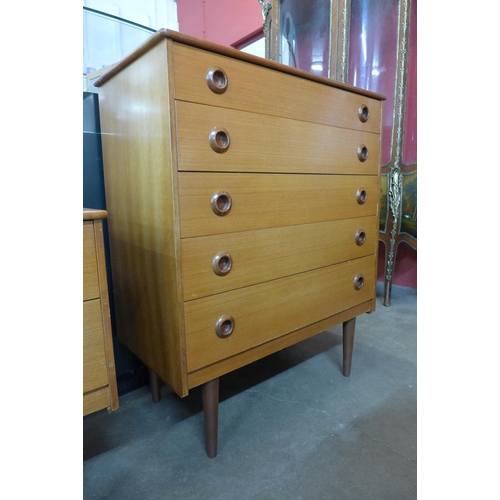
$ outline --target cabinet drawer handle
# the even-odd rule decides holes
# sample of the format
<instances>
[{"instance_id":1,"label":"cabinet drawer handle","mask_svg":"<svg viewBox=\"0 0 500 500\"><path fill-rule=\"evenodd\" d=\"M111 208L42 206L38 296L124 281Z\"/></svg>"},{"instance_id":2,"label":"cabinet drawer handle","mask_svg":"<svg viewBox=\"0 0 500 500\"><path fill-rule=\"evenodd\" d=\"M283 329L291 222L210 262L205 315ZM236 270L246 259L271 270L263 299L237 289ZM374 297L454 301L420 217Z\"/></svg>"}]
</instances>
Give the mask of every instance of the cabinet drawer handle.
<instances>
[{"instance_id":1,"label":"cabinet drawer handle","mask_svg":"<svg viewBox=\"0 0 500 500\"><path fill-rule=\"evenodd\" d=\"M357 203L361 205L365 203L367 198L367 193L365 189L363 188L359 188L357 191L356 196Z\"/></svg>"},{"instance_id":2,"label":"cabinet drawer handle","mask_svg":"<svg viewBox=\"0 0 500 500\"><path fill-rule=\"evenodd\" d=\"M354 279L354 286L355 290L359 290L363 287L364 283L364 278L362 274L357 274Z\"/></svg>"},{"instance_id":3,"label":"cabinet drawer handle","mask_svg":"<svg viewBox=\"0 0 500 500\"><path fill-rule=\"evenodd\" d=\"M364 105L361 105L358 111L358 116L361 122L365 123L368 120L369 116L369 109L367 105L363 104Z\"/></svg>"},{"instance_id":4,"label":"cabinet drawer handle","mask_svg":"<svg viewBox=\"0 0 500 500\"><path fill-rule=\"evenodd\" d=\"M212 262L212 265L214 273L219 276L223 276L227 275L230 271L232 267L232 258L230 254L226 252L218 252L215 256Z\"/></svg>"},{"instance_id":5,"label":"cabinet drawer handle","mask_svg":"<svg viewBox=\"0 0 500 500\"><path fill-rule=\"evenodd\" d=\"M235 323L234 318L230 315L227 314L220 316L215 325L215 331L218 337L222 338L226 338L230 336L234 330Z\"/></svg>"},{"instance_id":6,"label":"cabinet drawer handle","mask_svg":"<svg viewBox=\"0 0 500 500\"><path fill-rule=\"evenodd\" d=\"M218 191L212 196L211 201L211 207L214 213L218 216L224 216L228 214L231 209L232 205L232 201L231 197L229 193L225 191Z\"/></svg>"},{"instance_id":7,"label":"cabinet drawer handle","mask_svg":"<svg viewBox=\"0 0 500 500\"><path fill-rule=\"evenodd\" d=\"M362 246L365 243L366 239L366 235L364 230L362 229L360 229L356 232L355 237L355 241L358 246Z\"/></svg>"},{"instance_id":8,"label":"cabinet drawer handle","mask_svg":"<svg viewBox=\"0 0 500 500\"><path fill-rule=\"evenodd\" d=\"M363 144L358 147L357 154L359 161L363 162L367 159L368 155L368 151L367 147Z\"/></svg>"},{"instance_id":9,"label":"cabinet drawer handle","mask_svg":"<svg viewBox=\"0 0 500 500\"><path fill-rule=\"evenodd\" d=\"M224 129L220 127L215 127L210 131L208 139L211 147L215 152L219 153L223 153L227 151L230 145L230 138L228 132Z\"/></svg>"},{"instance_id":10,"label":"cabinet drawer handle","mask_svg":"<svg viewBox=\"0 0 500 500\"><path fill-rule=\"evenodd\" d=\"M209 68L206 75L206 80L207 84L211 91L215 93L220 94L224 93L227 89L228 83L228 79L226 74L224 70L219 67L213 67Z\"/></svg>"}]
</instances>

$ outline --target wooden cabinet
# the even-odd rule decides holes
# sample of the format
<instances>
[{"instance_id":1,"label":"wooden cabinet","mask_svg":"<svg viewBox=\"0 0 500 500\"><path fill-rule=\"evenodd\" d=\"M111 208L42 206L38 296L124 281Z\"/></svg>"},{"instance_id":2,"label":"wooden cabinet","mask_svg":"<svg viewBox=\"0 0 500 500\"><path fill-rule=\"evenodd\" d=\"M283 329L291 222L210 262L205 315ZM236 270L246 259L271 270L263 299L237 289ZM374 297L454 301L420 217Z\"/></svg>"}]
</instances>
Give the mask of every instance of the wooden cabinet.
<instances>
[{"instance_id":1,"label":"wooden cabinet","mask_svg":"<svg viewBox=\"0 0 500 500\"><path fill-rule=\"evenodd\" d=\"M218 377L342 322L344 326L344 375L349 375L356 315L375 310L380 177L379 166L381 103L384 97L271 61L163 29L98 81L106 195L117 330L118 337L150 368L154 400L159 399L158 377L170 385L179 396L186 396L191 388L203 384L208 456L216 455Z\"/></svg>"},{"instance_id":2,"label":"wooden cabinet","mask_svg":"<svg viewBox=\"0 0 500 500\"><path fill-rule=\"evenodd\" d=\"M83 209L83 416L104 408L114 410L118 408L118 398L113 349L108 296L102 223L102 219L106 217L106 211L102 210Z\"/></svg>"}]
</instances>

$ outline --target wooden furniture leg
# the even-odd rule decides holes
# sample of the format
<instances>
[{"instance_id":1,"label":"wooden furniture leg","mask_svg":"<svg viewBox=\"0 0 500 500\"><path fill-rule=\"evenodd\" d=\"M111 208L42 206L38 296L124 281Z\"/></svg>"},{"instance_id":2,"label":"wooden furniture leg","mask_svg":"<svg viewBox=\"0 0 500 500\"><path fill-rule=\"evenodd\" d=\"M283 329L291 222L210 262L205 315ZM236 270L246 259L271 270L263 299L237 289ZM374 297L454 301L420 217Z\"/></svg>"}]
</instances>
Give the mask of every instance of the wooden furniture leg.
<instances>
[{"instance_id":1,"label":"wooden furniture leg","mask_svg":"<svg viewBox=\"0 0 500 500\"><path fill-rule=\"evenodd\" d=\"M160 384L160 380L158 376L153 370L149 369L149 380L152 397L154 403L158 403L161 399Z\"/></svg>"},{"instance_id":2,"label":"wooden furniture leg","mask_svg":"<svg viewBox=\"0 0 500 500\"><path fill-rule=\"evenodd\" d=\"M352 359L353 348L355 328L355 324L356 318L343 322L343 375L348 378L350 375Z\"/></svg>"},{"instance_id":3,"label":"wooden furniture leg","mask_svg":"<svg viewBox=\"0 0 500 500\"><path fill-rule=\"evenodd\" d=\"M217 452L218 428L218 414L219 392L219 377L206 383L202 387L202 395L204 415L205 427L206 449L208 457L213 458L216 456Z\"/></svg>"}]
</instances>

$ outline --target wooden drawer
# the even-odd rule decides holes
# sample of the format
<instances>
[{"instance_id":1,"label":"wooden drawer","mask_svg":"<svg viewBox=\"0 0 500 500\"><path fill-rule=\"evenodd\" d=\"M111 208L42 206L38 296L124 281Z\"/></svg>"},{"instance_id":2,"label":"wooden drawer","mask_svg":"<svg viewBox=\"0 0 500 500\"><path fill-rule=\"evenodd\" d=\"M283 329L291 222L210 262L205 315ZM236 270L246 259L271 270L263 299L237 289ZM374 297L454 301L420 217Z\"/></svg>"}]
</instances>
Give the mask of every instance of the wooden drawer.
<instances>
[{"instance_id":1,"label":"wooden drawer","mask_svg":"<svg viewBox=\"0 0 500 500\"><path fill-rule=\"evenodd\" d=\"M96 389L108 385L108 375L106 363L106 356L101 305L100 299L83 302L83 392L85 393Z\"/></svg>"},{"instance_id":2,"label":"wooden drawer","mask_svg":"<svg viewBox=\"0 0 500 500\"><path fill-rule=\"evenodd\" d=\"M361 303L373 299L375 287L375 256L369 256L340 264L192 301L185 303L185 315L188 367L188 372L191 372L326 318ZM215 326L219 318L225 315L231 315L234 319L234 330L228 338L221 338L215 334ZM355 277L362 273L365 284L357 291L354 286Z\"/></svg>"},{"instance_id":3,"label":"wooden drawer","mask_svg":"<svg viewBox=\"0 0 500 500\"><path fill-rule=\"evenodd\" d=\"M176 100L194 102L276 116L378 133L380 129L380 104L378 100L312 81L296 77L270 69L199 49L173 43L174 95ZM206 82L207 71L213 67L220 67L226 74L228 82L226 92L219 94L212 92ZM358 109L365 104L369 110L369 118L365 123L361 122L358 116Z\"/></svg>"},{"instance_id":4,"label":"wooden drawer","mask_svg":"<svg viewBox=\"0 0 500 500\"><path fill-rule=\"evenodd\" d=\"M83 300L87 300L97 298L100 296L99 287L98 270L97 266L95 242L93 222L83 222Z\"/></svg>"},{"instance_id":5,"label":"wooden drawer","mask_svg":"<svg viewBox=\"0 0 500 500\"><path fill-rule=\"evenodd\" d=\"M192 238L182 240L182 264L184 299L191 300L319 268L376 253L378 241L378 220L375 216L335 221L331 221L233 233ZM231 267L227 274L223 273L225 265L229 260Z\"/></svg>"},{"instance_id":6,"label":"wooden drawer","mask_svg":"<svg viewBox=\"0 0 500 500\"><path fill-rule=\"evenodd\" d=\"M224 171L298 173L327 173L376 175L378 171L379 134L362 131L356 131L314 123L233 110L224 108L183 102L176 102L177 131L178 169L185 171ZM221 129L218 134L225 134L224 139L229 137L228 147L217 153L210 145L209 135Z\"/></svg>"},{"instance_id":7,"label":"wooden drawer","mask_svg":"<svg viewBox=\"0 0 500 500\"><path fill-rule=\"evenodd\" d=\"M179 192L181 231L182 238L308 223L376 215L379 196L379 183L378 176L356 176L277 174L242 174L192 173L179 173ZM226 196L224 192L229 194L231 205L229 213L224 216L216 215L211 207L211 201L218 192L220 201ZM361 192L365 193L366 201L360 205L357 200Z\"/></svg>"},{"instance_id":8,"label":"wooden drawer","mask_svg":"<svg viewBox=\"0 0 500 500\"><path fill-rule=\"evenodd\" d=\"M108 386L107 386L100 389L87 393L83 395L83 414L86 415L107 407L110 405L110 390Z\"/></svg>"}]
</instances>

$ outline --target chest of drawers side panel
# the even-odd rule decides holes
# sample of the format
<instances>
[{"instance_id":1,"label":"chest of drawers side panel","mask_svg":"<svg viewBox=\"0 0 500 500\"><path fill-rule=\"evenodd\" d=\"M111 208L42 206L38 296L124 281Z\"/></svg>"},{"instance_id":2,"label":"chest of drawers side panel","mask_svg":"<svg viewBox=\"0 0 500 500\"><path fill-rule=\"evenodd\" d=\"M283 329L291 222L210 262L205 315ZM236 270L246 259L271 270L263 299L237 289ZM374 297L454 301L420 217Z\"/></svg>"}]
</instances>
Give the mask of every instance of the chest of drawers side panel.
<instances>
[{"instance_id":1,"label":"chest of drawers side panel","mask_svg":"<svg viewBox=\"0 0 500 500\"><path fill-rule=\"evenodd\" d=\"M187 395L183 302L180 269L180 239L178 217L176 149L172 97L170 92L172 72L167 68L170 63L169 40L165 40L153 47L99 89L99 95L105 183L117 334L121 341L181 396Z\"/></svg>"}]
</instances>

